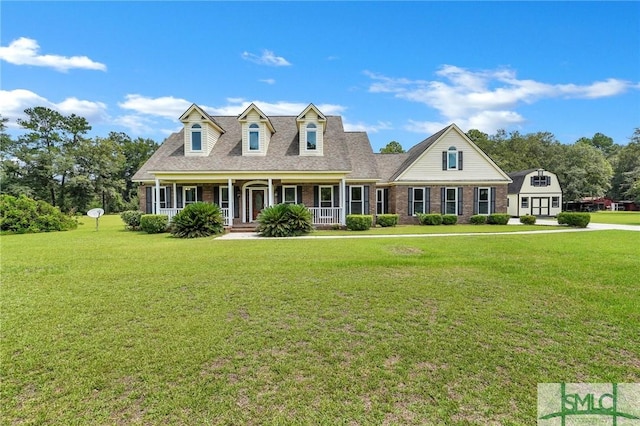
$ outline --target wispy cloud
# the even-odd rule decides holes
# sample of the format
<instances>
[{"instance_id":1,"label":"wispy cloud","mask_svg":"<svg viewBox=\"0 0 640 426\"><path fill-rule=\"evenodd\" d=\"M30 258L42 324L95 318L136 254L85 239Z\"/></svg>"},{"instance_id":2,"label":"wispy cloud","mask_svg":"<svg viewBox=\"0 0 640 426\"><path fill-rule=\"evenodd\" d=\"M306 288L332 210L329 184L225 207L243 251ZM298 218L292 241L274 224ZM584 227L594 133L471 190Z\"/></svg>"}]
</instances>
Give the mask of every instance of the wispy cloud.
<instances>
[{"instance_id":1,"label":"wispy cloud","mask_svg":"<svg viewBox=\"0 0 640 426\"><path fill-rule=\"evenodd\" d=\"M246 51L241 54L242 58L249 61L262 65L273 66L290 66L291 63L281 56L277 56L273 51L267 50L263 50L261 55L254 54Z\"/></svg>"},{"instance_id":2,"label":"wispy cloud","mask_svg":"<svg viewBox=\"0 0 640 426\"><path fill-rule=\"evenodd\" d=\"M39 106L43 106L57 111L65 115L75 114L84 117L91 124L105 123L109 120L106 103L97 101L83 100L73 97L67 98L57 103L49 100L31 91L24 89L9 90L11 91L0 90L0 109L3 117L9 118L8 127L18 128L15 122L18 118L27 118L23 110Z\"/></svg>"},{"instance_id":3,"label":"wispy cloud","mask_svg":"<svg viewBox=\"0 0 640 426\"><path fill-rule=\"evenodd\" d=\"M73 56L69 57L58 55L47 54L43 55L39 53L40 47L36 40L24 37L13 41L7 46L0 47L0 59L15 65L27 65L45 67L49 67L62 72L66 72L71 69L84 69L106 71L107 69L106 65L92 60L86 56Z\"/></svg>"},{"instance_id":4,"label":"wispy cloud","mask_svg":"<svg viewBox=\"0 0 640 426\"><path fill-rule=\"evenodd\" d=\"M172 96L157 97L157 98L146 97L138 94L129 94L125 96L126 101L118 103L118 106L123 109L131 110L137 113L142 114L162 117L170 119L176 119L190 107L192 103L184 99L176 98Z\"/></svg>"},{"instance_id":5,"label":"wispy cloud","mask_svg":"<svg viewBox=\"0 0 640 426\"><path fill-rule=\"evenodd\" d=\"M241 98L227 98L227 105L208 108L204 109L212 115L226 115L231 116L240 114L252 103L256 104L266 115L292 115L296 116L302 112L310 103L288 102L284 101L272 102L257 100L248 100ZM335 104L315 104L318 109L325 115L340 115L347 109L344 106Z\"/></svg>"},{"instance_id":6,"label":"wispy cloud","mask_svg":"<svg viewBox=\"0 0 640 426\"><path fill-rule=\"evenodd\" d=\"M365 73L372 81L369 86L369 93L390 93L398 98L423 104L438 111L443 121L409 121L404 129L424 133L429 133L440 129L451 122L455 122L464 129L476 128L486 132L494 132L498 129L520 124L525 122L526 118L517 111L517 107L524 104L532 104L543 99L557 98L566 99L593 99L614 96L639 87L637 83L612 78L585 85L571 84L551 84L528 79L519 79L514 70L504 69L473 71L451 65L444 65L436 72L437 80L415 80L387 76L367 71Z\"/></svg>"},{"instance_id":7,"label":"wispy cloud","mask_svg":"<svg viewBox=\"0 0 640 426\"><path fill-rule=\"evenodd\" d=\"M377 133L384 130L389 130L393 129L392 123L385 121L379 121L374 124L366 123L361 121L352 123L348 121L347 117L343 117L345 131L360 131L370 133Z\"/></svg>"},{"instance_id":8,"label":"wispy cloud","mask_svg":"<svg viewBox=\"0 0 640 426\"><path fill-rule=\"evenodd\" d=\"M276 80L272 78L268 78L270 79L260 79L259 81L270 85L274 85L276 82Z\"/></svg>"}]
</instances>

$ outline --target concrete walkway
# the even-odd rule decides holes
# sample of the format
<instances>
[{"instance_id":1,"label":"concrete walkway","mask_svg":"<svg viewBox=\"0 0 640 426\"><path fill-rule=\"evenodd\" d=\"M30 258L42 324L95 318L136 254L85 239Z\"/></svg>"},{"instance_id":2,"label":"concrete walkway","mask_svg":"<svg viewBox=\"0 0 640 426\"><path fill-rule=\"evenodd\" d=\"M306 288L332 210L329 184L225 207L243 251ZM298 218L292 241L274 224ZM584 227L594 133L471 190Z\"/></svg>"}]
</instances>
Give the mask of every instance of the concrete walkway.
<instances>
[{"instance_id":1,"label":"concrete walkway","mask_svg":"<svg viewBox=\"0 0 640 426\"><path fill-rule=\"evenodd\" d=\"M539 225L546 225L557 226L557 229L534 231L496 232L482 233L461 233L439 234L411 234L377 235L366 234L358 235L330 235L316 236L310 235L295 237L286 237L277 239L332 239L341 238L345 239L356 238L386 238L429 237L445 237L466 236L501 235L544 234L570 232L585 232L603 230L620 230L640 232L640 226L632 225L590 223L587 228L572 228L559 226L556 220L544 219L540 219L535 223ZM215 239L218 240L241 240L262 239L256 232L230 232ZM509 220L509 225L520 226L519 218Z\"/></svg>"}]
</instances>

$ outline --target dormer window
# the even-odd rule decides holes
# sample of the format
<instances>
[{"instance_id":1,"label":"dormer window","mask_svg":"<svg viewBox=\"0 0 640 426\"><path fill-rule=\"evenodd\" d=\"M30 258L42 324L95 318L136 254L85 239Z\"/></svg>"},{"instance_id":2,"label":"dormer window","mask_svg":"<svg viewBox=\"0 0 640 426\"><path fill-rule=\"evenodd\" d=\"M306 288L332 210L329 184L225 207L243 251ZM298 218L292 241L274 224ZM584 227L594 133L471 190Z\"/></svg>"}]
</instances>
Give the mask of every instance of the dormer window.
<instances>
[{"instance_id":1,"label":"dormer window","mask_svg":"<svg viewBox=\"0 0 640 426\"><path fill-rule=\"evenodd\" d=\"M193 124L191 128L191 150L194 151L201 151L202 149L202 132L201 125L197 124Z\"/></svg>"},{"instance_id":2,"label":"dormer window","mask_svg":"<svg viewBox=\"0 0 640 426\"><path fill-rule=\"evenodd\" d=\"M250 125L249 126L249 150L252 151L259 151L260 147L259 140L259 125L254 123Z\"/></svg>"},{"instance_id":3,"label":"dormer window","mask_svg":"<svg viewBox=\"0 0 640 426\"><path fill-rule=\"evenodd\" d=\"M306 126L306 141L307 147L306 145L307 150L316 150L317 136L317 128L315 124L311 123Z\"/></svg>"}]
</instances>

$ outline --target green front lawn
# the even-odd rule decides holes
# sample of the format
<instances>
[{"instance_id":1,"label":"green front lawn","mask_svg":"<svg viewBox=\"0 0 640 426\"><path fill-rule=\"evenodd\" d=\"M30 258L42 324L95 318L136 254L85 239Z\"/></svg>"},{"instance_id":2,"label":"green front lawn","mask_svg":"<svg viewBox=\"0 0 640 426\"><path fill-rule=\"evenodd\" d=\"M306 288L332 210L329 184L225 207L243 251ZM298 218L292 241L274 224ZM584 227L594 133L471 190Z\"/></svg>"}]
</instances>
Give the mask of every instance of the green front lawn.
<instances>
[{"instance_id":1,"label":"green front lawn","mask_svg":"<svg viewBox=\"0 0 640 426\"><path fill-rule=\"evenodd\" d=\"M596 223L620 224L633 225L640 225L640 212L632 211L627 212L623 211L617 211L613 212L605 211L600 211L591 213L591 222Z\"/></svg>"},{"instance_id":2,"label":"green front lawn","mask_svg":"<svg viewBox=\"0 0 640 426\"><path fill-rule=\"evenodd\" d=\"M537 382L640 382L640 357L637 334L640 327L640 247L636 232L606 231L552 234L381 239L189 240L126 232L117 217L103 217L96 233L93 220L86 218L76 232L2 236L2 275L0 325L2 424L535 424Z\"/></svg>"}]
</instances>

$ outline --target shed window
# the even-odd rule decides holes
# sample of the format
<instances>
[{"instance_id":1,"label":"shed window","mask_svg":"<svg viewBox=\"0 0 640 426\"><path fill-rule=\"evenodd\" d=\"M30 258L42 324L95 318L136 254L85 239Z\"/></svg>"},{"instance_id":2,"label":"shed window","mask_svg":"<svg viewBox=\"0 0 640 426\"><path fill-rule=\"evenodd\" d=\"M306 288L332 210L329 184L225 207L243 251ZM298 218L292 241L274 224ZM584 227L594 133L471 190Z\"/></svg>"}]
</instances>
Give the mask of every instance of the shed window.
<instances>
[{"instance_id":1,"label":"shed window","mask_svg":"<svg viewBox=\"0 0 640 426\"><path fill-rule=\"evenodd\" d=\"M528 208L529 206L529 198L527 197L522 197L521 202L521 208Z\"/></svg>"}]
</instances>

